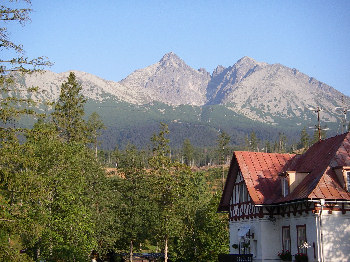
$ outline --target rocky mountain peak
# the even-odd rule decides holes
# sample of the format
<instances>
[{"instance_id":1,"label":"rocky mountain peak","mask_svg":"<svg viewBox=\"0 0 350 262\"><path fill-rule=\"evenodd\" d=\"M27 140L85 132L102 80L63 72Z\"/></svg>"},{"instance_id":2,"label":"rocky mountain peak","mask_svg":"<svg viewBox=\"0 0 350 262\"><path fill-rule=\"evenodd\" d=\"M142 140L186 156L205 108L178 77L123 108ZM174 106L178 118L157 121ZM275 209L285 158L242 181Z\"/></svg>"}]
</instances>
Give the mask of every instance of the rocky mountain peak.
<instances>
[{"instance_id":1,"label":"rocky mountain peak","mask_svg":"<svg viewBox=\"0 0 350 262\"><path fill-rule=\"evenodd\" d=\"M341 101L342 94L325 84L298 71L279 64L269 64L262 62L258 62L251 58L246 56L237 61L234 65L227 67L218 65L211 75L204 69L195 70L189 66L179 57L175 53L171 52L164 55L158 62L145 68L137 70L124 79L118 82L107 81L87 73L75 71L78 79L82 84L84 95L90 99L102 101L105 97L140 105L156 101L176 106L184 104L198 106L210 104L230 105L230 109L249 118L263 122L274 123L275 119L292 117L299 118L304 114L303 108L321 105L328 112L333 112L335 107L343 105ZM43 74L35 74L26 76L24 80L27 86L41 86L47 90L48 100L57 100L61 83L66 80L68 73L58 74L47 72ZM330 113L325 112L322 117L330 121L335 121L335 117Z\"/></svg>"},{"instance_id":2,"label":"rocky mountain peak","mask_svg":"<svg viewBox=\"0 0 350 262\"><path fill-rule=\"evenodd\" d=\"M236 62L236 64L257 64L257 61L252 58L248 57L249 56L245 56L243 57Z\"/></svg>"},{"instance_id":3,"label":"rocky mountain peak","mask_svg":"<svg viewBox=\"0 0 350 262\"><path fill-rule=\"evenodd\" d=\"M215 77L222 73L226 68L224 66L220 65L218 65L214 70L212 74L213 77Z\"/></svg>"},{"instance_id":4,"label":"rocky mountain peak","mask_svg":"<svg viewBox=\"0 0 350 262\"><path fill-rule=\"evenodd\" d=\"M182 66L186 65L184 61L178 56L174 53L173 52L169 52L163 56L159 62L162 66L168 67L169 66Z\"/></svg>"}]
</instances>

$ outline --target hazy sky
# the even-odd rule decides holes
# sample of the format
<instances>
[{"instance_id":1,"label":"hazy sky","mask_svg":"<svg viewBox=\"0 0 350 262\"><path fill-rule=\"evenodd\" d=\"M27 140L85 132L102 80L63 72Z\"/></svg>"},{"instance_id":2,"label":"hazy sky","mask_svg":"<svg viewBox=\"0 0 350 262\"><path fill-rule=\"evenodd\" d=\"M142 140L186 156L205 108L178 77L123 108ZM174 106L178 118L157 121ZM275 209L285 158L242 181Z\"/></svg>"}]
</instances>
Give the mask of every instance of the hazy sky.
<instances>
[{"instance_id":1,"label":"hazy sky","mask_svg":"<svg viewBox=\"0 0 350 262\"><path fill-rule=\"evenodd\" d=\"M164 54L171 51L175 53L194 69L204 68L211 72L217 65L232 66L236 61L244 56L248 56L258 61L270 63L279 63L298 70L323 82L350 96L350 1L311 1L307 0L279 1L219 1L191 1L187 0L161 1L145 0L141 1L95 0L32 0L32 22L23 26L10 26L11 37L25 46L27 56L34 57L45 55L55 64L50 70L58 73L74 69L94 74L108 80L119 81L135 70L146 67L159 61Z\"/></svg>"}]
</instances>

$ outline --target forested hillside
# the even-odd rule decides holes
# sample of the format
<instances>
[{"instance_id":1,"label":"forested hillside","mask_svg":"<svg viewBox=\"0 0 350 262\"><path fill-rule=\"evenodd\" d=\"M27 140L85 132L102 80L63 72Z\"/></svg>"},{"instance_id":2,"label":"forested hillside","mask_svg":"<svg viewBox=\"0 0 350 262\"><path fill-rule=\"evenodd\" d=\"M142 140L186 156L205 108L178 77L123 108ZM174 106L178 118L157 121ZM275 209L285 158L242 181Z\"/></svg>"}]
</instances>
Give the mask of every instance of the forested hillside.
<instances>
[{"instance_id":1,"label":"forested hillside","mask_svg":"<svg viewBox=\"0 0 350 262\"><path fill-rule=\"evenodd\" d=\"M132 257L126 254L137 252L153 252L161 254L162 259L176 261L216 261L218 254L227 252L228 240L225 216L216 213L220 191L214 190L216 181L209 173L193 172L188 166L171 158L167 125L162 124L150 140L150 154L146 155L131 145L123 151L116 151L113 156L119 165L117 175L111 175L106 172L106 159L99 159L98 140L104 126L98 114L94 113L85 114L86 99L81 93L82 88L73 72L61 83L59 98L51 106L51 110L36 111L36 103L30 95L26 99L9 94L25 92L37 93L38 89L21 86L9 72L15 71L19 74L35 73L39 67L50 64L41 58L32 60L21 58L21 48L10 41L5 33L0 40L17 55L10 63L2 61L0 80L1 94L0 127L0 261L86 261L90 258L117 259L122 255L132 261ZM29 18L30 9L14 9L1 7L1 20L25 22ZM30 125L19 124L24 118Z\"/></svg>"}]
</instances>

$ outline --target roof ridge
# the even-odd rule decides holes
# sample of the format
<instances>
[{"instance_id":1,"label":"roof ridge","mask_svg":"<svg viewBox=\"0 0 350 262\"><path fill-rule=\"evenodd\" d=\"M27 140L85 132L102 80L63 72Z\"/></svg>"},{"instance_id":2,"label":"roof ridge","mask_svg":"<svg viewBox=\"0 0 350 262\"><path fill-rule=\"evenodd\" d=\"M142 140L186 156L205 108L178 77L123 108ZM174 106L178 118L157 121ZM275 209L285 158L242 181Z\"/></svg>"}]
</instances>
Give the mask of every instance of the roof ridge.
<instances>
[{"instance_id":1,"label":"roof ridge","mask_svg":"<svg viewBox=\"0 0 350 262\"><path fill-rule=\"evenodd\" d=\"M310 195L314 194L317 189L322 178L327 175L327 171L336 157L346 138L349 136L348 142L350 139L350 131L324 140L319 141L311 147L303 154L299 158L292 166L294 167L298 167L300 171L310 171L308 175L303 179L290 195L283 199L287 200L295 198L310 198Z\"/></svg>"}]
</instances>

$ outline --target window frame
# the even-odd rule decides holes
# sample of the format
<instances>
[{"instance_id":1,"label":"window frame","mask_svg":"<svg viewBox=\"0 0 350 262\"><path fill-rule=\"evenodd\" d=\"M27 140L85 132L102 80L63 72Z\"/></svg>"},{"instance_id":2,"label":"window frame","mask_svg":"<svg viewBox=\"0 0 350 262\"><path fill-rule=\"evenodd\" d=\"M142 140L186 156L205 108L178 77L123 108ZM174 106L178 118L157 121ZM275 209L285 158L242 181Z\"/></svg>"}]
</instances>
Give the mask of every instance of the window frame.
<instances>
[{"instance_id":1,"label":"window frame","mask_svg":"<svg viewBox=\"0 0 350 262\"><path fill-rule=\"evenodd\" d=\"M302 253L307 254L307 248L300 248L300 247L305 241L307 244L307 237L306 228L306 224L302 225L296 225L297 233L297 245L298 253ZM304 239L299 238L301 237L300 234L299 229L304 229ZM299 240L304 240L302 241Z\"/></svg>"},{"instance_id":2,"label":"window frame","mask_svg":"<svg viewBox=\"0 0 350 262\"><path fill-rule=\"evenodd\" d=\"M345 173L346 173L345 177L346 181L346 189L349 193L350 191L350 171L348 170L346 170Z\"/></svg>"},{"instance_id":3,"label":"window frame","mask_svg":"<svg viewBox=\"0 0 350 262\"><path fill-rule=\"evenodd\" d=\"M291 241L290 226L282 226L282 249L285 251L289 250L287 251L291 252ZM286 241L285 234L285 230L288 230L289 236L289 240L288 247L285 246L285 239Z\"/></svg>"},{"instance_id":4,"label":"window frame","mask_svg":"<svg viewBox=\"0 0 350 262\"><path fill-rule=\"evenodd\" d=\"M249 200L248 195L248 191L245 183L243 181L238 184L237 183L238 189L238 199L237 203L241 204L244 203L248 202Z\"/></svg>"},{"instance_id":5,"label":"window frame","mask_svg":"<svg viewBox=\"0 0 350 262\"><path fill-rule=\"evenodd\" d=\"M282 177L282 193L283 197L286 197L289 193L289 178L287 177Z\"/></svg>"}]
</instances>

